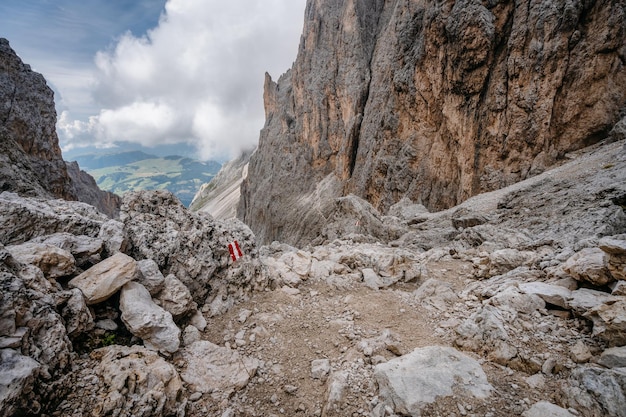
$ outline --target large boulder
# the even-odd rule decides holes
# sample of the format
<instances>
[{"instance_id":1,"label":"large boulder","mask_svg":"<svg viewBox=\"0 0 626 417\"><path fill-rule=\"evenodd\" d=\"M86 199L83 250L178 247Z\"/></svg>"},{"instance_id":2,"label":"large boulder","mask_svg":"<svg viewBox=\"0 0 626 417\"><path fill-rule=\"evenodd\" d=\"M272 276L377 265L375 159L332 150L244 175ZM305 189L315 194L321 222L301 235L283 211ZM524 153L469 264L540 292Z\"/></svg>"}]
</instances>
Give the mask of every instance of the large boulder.
<instances>
[{"instance_id":1,"label":"large boulder","mask_svg":"<svg viewBox=\"0 0 626 417\"><path fill-rule=\"evenodd\" d=\"M120 302L121 318L124 323L132 334L140 338L144 341L144 345L149 349L167 353L172 353L178 351L180 344L180 330L174 322L171 314L154 303L147 289L140 284L135 282L128 282L122 289L120 296Z\"/></svg>"},{"instance_id":2,"label":"large boulder","mask_svg":"<svg viewBox=\"0 0 626 417\"><path fill-rule=\"evenodd\" d=\"M41 399L39 395L53 395L51 386L55 379L65 372L70 362L72 346L68 336L64 320L58 312L58 306L62 304L70 297L69 293L60 291L46 279L40 269L33 266L19 264L0 243L0 322L0 345L3 349L0 376L0 415L39 414L41 406Z\"/></svg>"},{"instance_id":3,"label":"large boulder","mask_svg":"<svg viewBox=\"0 0 626 417\"><path fill-rule=\"evenodd\" d=\"M29 242L53 245L71 253L75 260L77 266L85 269L101 261L101 254L104 248L104 243L102 239L80 235L75 235L68 233L56 233L51 235L34 238Z\"/></svg>"},{"instance_id":4,"label":"large boulder","mask_svg":"<svg viewBox=\"0 0 626 417\"><path fill-rule=\"evenodd\" d=\"M137 262L132 258L122 253L116 253L116 254L99 263L76 277L69 281L68 285L72 288L79 288L83 293L86 299L88 305L97 304L107 299L114 294L128 282L136 278L138 273Z\"/></svg>"},{"instance_id":5,"label":"large boulder","mask_svg":"<svg viewBox=\"0 0 626 417\"><path fill-rule=\"evenodd\" d=\"M494 388L488 383L485 373L477 361L453 348L437 346L431 346L423 348L419 348L408 354L375 366L374 377L377 381L382 399L392 407L395 413L414 416L420 416L423 408L443 398L455 396L456 401L460 398L485 399L489 397Z\"/></svg>"},{"instance_id":6,"label":"large boulder","mask_svg":"<svg viewBox=\"0 0 626 417\"><path fill-rule=\"evenodd\" d=\"M166 191L145 191L125 193L120 215L129 241L128 253L136 259L153 259L164 275L173 274L189 289L194 300L200 306L210 302L212 314L220 314L232 306L236 301L246 299L253 289L264 289L267 285L267 278L260 273L260 264L254 236L248 227L237 220L217 221L205 213L192 213L185 208L174 195ZM243 257L233 262L229 250L229 244L237 241L242 251Z\"/></svg>"},{"instance_id":7,"label":"large boulder","mask_svg":"<svg viewBox=\"0 0 626 417\"><path fill-rule=\"evenodd\" d=\"M69 376L69 383L74 385L64 399L55 409L65 415L85 415L102 417L111 415L124 416L184 416L186 404L182 382L174 366L161 357L158 353L137 345L129 347L114 345L95 350L85 359L80 361L74 373Z\"/></svg>"},{"instance_id":8,"label":"large boulder","mask_svg":"<svg viewBox=\"0 0 626 417\"><path fill-rule=\"evenodd\" d=\"M0 222L3 231L0 235L0 243L6 245L23 243L36 237L49 235L60 232L66 232L75 235L83 235L93 237L97 237L103 224L108 221L107 217L88 204L70 201L20 197L16 193L2 192L0 196Z\"/></svg>"}]
</instances>

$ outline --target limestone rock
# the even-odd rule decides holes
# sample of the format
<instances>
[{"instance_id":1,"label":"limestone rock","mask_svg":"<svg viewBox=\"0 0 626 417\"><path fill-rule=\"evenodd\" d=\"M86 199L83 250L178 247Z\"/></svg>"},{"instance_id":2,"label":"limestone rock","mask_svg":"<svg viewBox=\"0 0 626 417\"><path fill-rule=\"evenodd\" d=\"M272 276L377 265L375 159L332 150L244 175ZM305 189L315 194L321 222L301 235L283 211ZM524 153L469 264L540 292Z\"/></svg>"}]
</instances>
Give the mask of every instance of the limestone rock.
<instances>
[{"instance_id":1,"label":"limestone rock","mask_svg":"<svg viewBox=\"0 0 626 417\"><path fill-rule=\"evenodd\" d=\"M344 371L339 371L331 373L327 384L326 397L326 401L323 410L322 416L327 417L325 416L341 415L341 407L344 402L349 387L348 382L348 372Z\"/></svg>"},{"instance_id":2,"label":"limestone rock","mask_svg":"<svg viewBox=\"0 0 626 417\"><path fill-rule=\"evenodd\" d=\"M331 369L330 360L326 359L316 359L311 362L311 378L320 380L325 381L329 374Z\"/></svg>"},{"instance_id":3,"label":"limestone rock","mask_svg":"<svg viewBox=\"0 0 626 417\"><path fill-rule=\"evenodd\" d=\"M589 361L593 356L590 351L588 347L583 341L579 340L570 350L570 356L572 360L576 363L584 363Z\"/></svg>"},{"instance_id":4,"label":"limestone rock","mask_svg":"<svg viewBox=\"0 0 626 417\"><path fill-rule=\"evenodd\" d=\"M457 334L461 337L455 343L468 349L475 350L485 342L507 341L509 337L503 322L502 314L497 308L486 305L463 322L456 330Z\"/></svg>"},{"instance_id":5,"label":"limestone rock","mask_svg":"<svg viewBox=\"0 0 626 417\"><path fill-rule=\"evenodd\" d=\"M7 392L4 387L0 388L0 397L9 402L0 401L0 415L36 415L40 413L41 404L38 400L38 394L30 389L33 383L40 384L42 376L49 378L58 378L66 372L71 358L72 345L68 337L64 321L57 309L57 305L62 303L68 295L49 282L44 276L40 269L33 266L20 264L0 245L0 330L0 344L11 349L2 349L2 357L0 377L3 385L7 385ZM23 390L16 398L18 389ZM20 375L15 376L14 371Z\"/></svg>"},{"instance_id":6,"label":"limestone rock","mask_svg":"<svg viewBox=\"0 0 626 417\"><path fill-rule=\"evenodd\" d=\"M171 314L154 303L147 289L138 283L133 282L129 282L123 286L120 296L120 304L121 318L124 323L132 334L142 339L146 348L157 351L170 353L174 353L179 349L180 343L180 330L173 321Z\"/></svg>"},{"instance_id":7,"label":"limestone rock","mask_svg":"<svg viewBox=\"0 0 626 417\"><path fill-rule=\"evenodd\" d=\"M150 293L153 297L157 294L164 288L165 278L159 269L155 261L148 259L137 261L137 265L140 273L136 280L136 281L144 286Z\"/></svg>"},{"instance_id":8,"label":"limestone rock","mask_svg":"<svg viewBox=\"0 0 626 417\"><path fill-rule=\"evenodd\" d=\"M253 358L243 356L236 352L225 347L221 347L207 341L198 341L182 349L180 353L181 357L187 364L186 369L181 373L181 377L195 392L208 393L216 391L226 397L233 392L243 388L255 374L259 365L259 361Z\"/></svg>"},{"instance_id":9,"label":"limestone rock","mask_svg":"<svg viewBox=\"0 0 626 417\"><path fill-rule=\"evenodd\" d=\"M101 256L104 246L104 242L100 239L88 236L75 235L68 233L56 233L51 235L38 237L31 240L32 243L39 243L53 245L59 248L70 252L74 258L78 267L89 267L101 261Z\"/></svg>"},{"instance_id":10,"label":"limestone rock","mask_svg":"<svg viewBox=\"0 0 626 417\"><path fill-rule=\"evenodd\" d=\"M519 286L520 290L527 294L534 294L540 297L546 302L562 308L567 308L568 304L567 300L571 297L571 291L563 286L549 284L541 282L531 282L529 283L520 283Z\"/></svg>"},{"instance_id":11,"label":"limestone rock","mask_svg":"<svg viewBox=\"0 0 626 417\"><path fill-rule=\"evenodd\" d=\"M101 416L109 415L116 410L124 410L125 415L179 415L183 412L185 403L181 402L182 382L174 366L162 358L158 354L140 346L135 345L130 347L122 346L110 346L93 351L92 356L100 361L94 372L99 378L97 387L98 401L94 404L84 404L86 414Z\"/></svg>"},{"instance_id":12,"label":"limestone rock","mask_svg":"<svg viewBox=\"0 0 626 417\"><path fill-rule=\"evenodd\" d=\"M598 361L599 364L608 368L626 368L626 346L622 346L620 347L615 347L607 349L603 351Z\"/></svg>"},{"instance_id":13,"label":"limestone rock","mask_svg":"<svg viewBox=\"0 0 626 417\"><path fill-rule=\"evenodd\" d=\"M574 313L582 316L588 311L600 306L605 303L616 301L618 298L604 292L585 288L581 288L571 292L570 296L567 301L568 306Z\"/></svg>"},{"instance_id":14,"label":"limestone rock","mask_svg":"<svg viewBox=\"0 0 626 417\"><path fill-rule=\"evenodd\" d=\"M0 224L2 224L3 232L0 236L0 243L5 245L23 243L36 237L49 235L60 232L66 232L75 235L83 235L93 237L97 237L100 232L101 225L108 220L106 216L100 213L93 207L83 203L59 200L51 200L21 197L16 194L3 191L0 195Z\"/></svg>"},{"instance_id":15,"label":"limestone rock","mask_svg":"<svg viewBox=\"0 0 626 417\"><path fill-rule=\"evenodd\" d=\"M622 280L626 280L626 240L622 239L610 238L607 237L600 240L599 245L600 249L607 253L608 257L608 268L611 274L615 279Z\"/></svg>"},{"instance_id":16,"label":"limestone rock","mask_svg":"<svg viewBox=\"0 0 626 417\"><path fill-rule=\"evenodd\" d=\"M133 258L121 253L117 253L99 263L71 280L68 285L73 288L79 288L83 293L88 305L96 304L105 300L115 293L127 283L136 278L138 272L137 263Z\"/></svg>"},{"instance_id":17,"label":"limestone rock","mask_svg":"<svg viewBox=\"0 0 626 417\"><path fill-rule=\"evenodd\" d=\"M167 311L171 313L174 318L178 318L183 316L189 312L196 309L197 306L193 300L188 288L179 280L174 275L170 274L164 280L163 288L159 293L156 299L160 306Z\"/></svg>"},{"instance_id":18,"label":"limestone rock","mask_svg":"<svg viewBox=\"0 0 626 417\"><path fill-rule=\"evenodd\" d=\"M398 217L403 220L407 221L409 224L416 221L417 219L421 219L425 215L429 213L428 209L421 204L417 204L413 202L407 197L403 197L402 199L390 207L388 211L388 215Z\"/></svg>"},{"instance_id":19,"label":"limestone rock","mask_svg":"<svg viewBox=\"0 0 626 417\"><path fill-rule=\"evenodd\" d=\"M222 314L238 301L245 300L253 290L267 288L267 277L260 273L260 264L254 236L244 224L237 220L217 221L205 213L191 213L169 192L161 191L126 192L123 201L120 217L124 225L130 246L127 253L138 259L153 259L164 275L173 274L188 288L195 302L201 306L209 303L212 315ZM243 258L232 261L228 247L236 239L244 254Z\"/></svg>"},{"instance_id":20,"label":"limestone rock","mask_svg":"<svg viewBox=\"0 0 626 417\"><path fill-rule=\"evenodd\" d=\"M435 346L416 349L411 353L375 366L374 376L379 386L380 396L391 405L396 413L405 415L420 416L422 408L442 398L454 395L457 400L464 397L483 399L489 397L493 388L488 382L485 374L478 362L466 355L452 348Z\"/></svg>"},{"instance_id":21,"label":"limestone rock","mask_svg":"<svg viewBox=\"0 0 626 417\"><path fill-rule=\"evenodd\" d=\"M18 352L12 349L0 349L0 414L8 416L13 414L17 407L15 403L19 404L24 392L30 392L37 378L40 365L37 361L27 356L22 355Z\"/></svg>"},{"instance_id":22,"label":"limestone rock","mask_svg":"<svg viewBox=\"0 0 626 417\"><path fill-rule=\"evenodd\" d=\"M571 413L567 410L554 404L545 401L541 401L536 403L529 409L522 413L522 417L575 417L575 415Z\"/></svg>"},{"instance_id":23,"label":"limestone rock","mask_svg":"<svg viewBox=\"0 0 626 417\"><path fill-rule=\"evenodd\" d=\"M107 220L102 226L99 232L98 237L104 241L106 251L110 255L120 252L125 252L128 244L123 230L124 224L116 220Z\"/></svg>"},{"instance_id":24,"label":"limestone rock","mask_svg":"<svg viewBox=\"0 0 626 417\"><path fill-rule=\"evenodd\" d=\"M490 266L489 275L492 276L503 274L524 265L528 266L534 260L535 254L530 251L520 251L516 249L506 248L508 249L502 249L496 250L490 254L489 258L490 262Z\"/></svg>"},{"instance_id":25,"label":"limestone rock","mask_svg":"<svg viewBox=\"0 0 626 417\"><path fill-rule=\"evenodd\" d=\"M481 192L497 189L537 174L550 167L566 153L602 140L620 120L626 99L626 76L623 70L623 5L607 1L598 3L566 2L481 3L466 1L453 3L389 2L377 0L353 2L313 2L308 6L299 53L291 69L275 81L266 75L264 98L266 122L260 135L259 148L251 158L238 213L264 244L276 240L303 246L315 239L326 225L333 199L353 194L366 200L382 213L405 197L434 211L449 208ZM597 55L596 51L606 51L591 64L588 57Z\"/></svg>"},{"instance_id":26,"label":"limestone rock","mask_svg":"<svg viewBox=\"0 0 626 417\"><path fill-rule=\"evenodd\" d=\"M451 284L432 278L424 282L418 289L413 292L415 298L428 308L430 306L442 311L446 310L447 306L459 300L459 298L452 288Z\"/></svg>"},{"instance_id":27,"label":"limestone rock","mask_svg":"<svg viewBox=\"0 0 626 417\"><path fill-rule=\"evenodd\" d=\"M609 283L609 288L611 288L611 294L615 296L621 295L622 296L626 296L626 281L621 279L617 281L610 284Z\"/></svg>"},{"instance_id":28,"label":"limestone rock","mask_svg":"<svg viewBox=\"0 0 626 417\"><path fill-rule=\"evenodd\" d=\"M28 242L20 245L8 246L6 248L18 262L25 264L30 264L40 268L46 277L54 279L71 275L75 270L75 260L71 253L52 245Z\"/></svg>"},{"instance_id":29,"label":"limestone rock","mask_svg":"<svg viewBox=\"0 0 626 417\"><path fill-rule=\"evenodd\" d=\"M201 340L201 334L199 330L195 327L193 325L189 325L184 329L182 337L184 346L189 346L196 342Z\"/></svg>"},{"instance_id":30,"label":"limestone rock","mask_svg":"<svg viewBox=\"0 0 626 417\"><path fill-rule=\"evenodd\" d=\"M508 286L490 298L489 303L497 307L502 310L506 309L515 313L519 312L529 314L537 310L545 308L545 301L536 295L523 293L517 286Z\"/></svg>"},{"instance_id":31,"label":"limestone rock","mask_svg":"<svg viewBox=\"0 0 626 417\"><path fill-rule=\"evenodd\" d=\"M71 295L66 304L62 309L61 314L64 319L68 335L73 337L90 330L94 328L94 318L86 304L83 294L78 288L69 291Z\"/></svg>"},{"instance_id":32,"label":"limestone rock","mask_svg":"<svg viewBox=\"0 0 626 417\"><path fill-rule=\"evenodd\" d=\"M592 394L595 399L602 407L606 415L611 416L622 417L626 417L626 396L625 392L626 382L626 369L622 368L604 369L593 367L581 367L575 369L572 373L572 378L580 383L588 393Z\"/></svg>"},{"instance_id":33,"label":"limestone rock","mask_svg":"<svg viewBox=\"0 0 626 417\"><path fill-rule=\"evenodd\" d=\"M568 259L562 266L565 271L579 281L585 281L597 286L602 286L607 284L613 280L608 268L608 258L604 251L599 248L585 248Z\"/></svg>"},{"instance_id":34,"label":"limestone rock","mask_svg":"<svg viewBox=\"0 0 626 417\"><path fill-rule=\"evenodd\" d=\"M593 335L607 342L611 346L621 346L626 345L626 300L622 298L614 302L608 302L595 307L588 311L584 316L593 321Z\"/></svg>"}]
</instances>

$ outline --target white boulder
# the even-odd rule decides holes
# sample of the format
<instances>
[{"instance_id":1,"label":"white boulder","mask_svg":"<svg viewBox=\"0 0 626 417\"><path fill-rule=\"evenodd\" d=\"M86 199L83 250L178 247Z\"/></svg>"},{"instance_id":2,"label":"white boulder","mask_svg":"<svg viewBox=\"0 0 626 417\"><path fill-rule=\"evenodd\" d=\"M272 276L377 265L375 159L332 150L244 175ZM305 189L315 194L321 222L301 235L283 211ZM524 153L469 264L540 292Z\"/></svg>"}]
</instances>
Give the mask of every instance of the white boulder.
<instances>
[{"instance_id":1,"label":"white boulder","mask_svg":"<svg viewBox=\"0 0 626 417\"><path fill-rule=\"evenodd\" d=\"M172 353L178 351L180 344L180 330L174 322L171 314L154 303L147 289L140 284L133 282L128 282L122 289L120 296L120 302L121 318L124 323L132 334L142 339L147 349L163 352Z\"/></svg>"}]
</instances>

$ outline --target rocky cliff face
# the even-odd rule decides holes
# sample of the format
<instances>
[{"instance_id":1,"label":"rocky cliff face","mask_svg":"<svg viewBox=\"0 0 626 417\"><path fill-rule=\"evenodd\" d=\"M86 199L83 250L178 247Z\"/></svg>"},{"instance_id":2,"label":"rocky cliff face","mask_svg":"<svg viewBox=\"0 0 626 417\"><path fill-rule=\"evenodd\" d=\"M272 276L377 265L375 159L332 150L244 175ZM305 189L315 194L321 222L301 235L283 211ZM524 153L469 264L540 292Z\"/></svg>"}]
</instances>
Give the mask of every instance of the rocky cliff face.
<instances>
[{"instance_id":1,"label":"rocky cliff face","mask_svg":"<svg viewBox=\"0 0 626 417\"><path fill-rule=\"evenodd\" d=\"M100 190L94 185L83 186L91 181L75 167L76 176L70 177L61 153L55 128L56 116L53 92L47 85L42 75L32 71L29 65L24 64L10 47L7 39L0 39L0 190L14 192L28 196L53 197L69 200L79 200L92 204L105 213L112 215L119 209L119 197Z\"/></svg>"},{"instance_id":2,"label":"rocky cliff face","mask_svg":"<svg viewBox=\"0 0 626 417\"><path fill-rule=\"evenodd\" d=\"M225 219L236 218L237 210L241 195L240 191L243 180L247 177L249 160L254 150L245 151L237 158L229 162L223 166L215 177L208 183L204 184L196 194L189 208L193 211L207 212L217 219Z\"/></svg>"},{"instance_id":3,"label":"rocky cliff face","mask_svg":"<svg viewBox=\"0 0 626 417\"><path fill-rule=\"evenodd\" d=\"M433 210L448 208L474 195L506 186L538 173L559 162L566 153L604 139L626 109L626 6L621 2L568 0L507 2L466 0L462 1L351 0L343 2L309 0L306 10L304 30L296 63L276 82L266 75L265 94L266 123L261 133L258 152L252 157L238 212L263 241L283 240L300 245L316 237L332 207L331 199L353 193L365 199L384 212L404 196Z\"/></svg>"}]
</instances>

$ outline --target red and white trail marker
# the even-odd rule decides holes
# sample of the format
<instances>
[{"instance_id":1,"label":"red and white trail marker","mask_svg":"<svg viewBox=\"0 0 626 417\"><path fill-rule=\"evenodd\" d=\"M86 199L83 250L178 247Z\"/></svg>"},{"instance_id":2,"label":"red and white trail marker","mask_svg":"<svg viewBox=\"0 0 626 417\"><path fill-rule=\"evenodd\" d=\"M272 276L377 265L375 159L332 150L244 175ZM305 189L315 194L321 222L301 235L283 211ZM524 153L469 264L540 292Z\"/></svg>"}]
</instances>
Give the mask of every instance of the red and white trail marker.
<instances>
[{"instance_id":1,"label":"red and white trail marker","mask_svg":"<svg viewBox=\"0 0 626 417\"><path fill-rule=\"evenodd\" d=\"M233 261L236 261L244 256L241 250L237 241L235 240L234 242L229 244L228 246L231 257Z\"/></svg>"}]
</instances>

